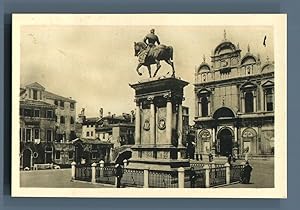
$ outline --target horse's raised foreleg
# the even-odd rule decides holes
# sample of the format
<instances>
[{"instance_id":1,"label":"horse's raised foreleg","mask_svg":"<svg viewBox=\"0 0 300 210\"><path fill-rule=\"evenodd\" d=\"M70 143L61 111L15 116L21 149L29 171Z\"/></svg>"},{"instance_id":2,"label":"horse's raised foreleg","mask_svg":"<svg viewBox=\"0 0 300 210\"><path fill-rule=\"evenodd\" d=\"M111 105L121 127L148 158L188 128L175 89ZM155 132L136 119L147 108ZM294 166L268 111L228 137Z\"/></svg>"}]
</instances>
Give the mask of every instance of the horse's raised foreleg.
<instances>
[{"instance_id":1,"label":"horse's raised foreleg","mask_svg":"<svg viewBox=\"0 0 300 210\"><path fill-rule=\"evenodd\" d=\"M174 64L169 58L169 60L165 60L170 66L171 64L172 70L172 77L176 76L175 75L175 71Z\"/></svg>"},{"instance_id":2,"label":"horse's raised foreleg","mask_svg":"<svg viewBox=\"0 0 300 210\"><path fill-rule=\"evenodd\" d=\"M142 65L143 64L139 63L136 69L137 73L141 76L142 74L139 70L139 69Z\"/></svg>"},{"instance_id":3,"label":"horse's raised foreleg","mask_svg":"<svg viewBox=\"0 0 300 210\"><path fill-rule=\"evenodd\" d=\"M148 69L150 79L151 77L151 66L149 65L147 67Z\"/></svg>"},{"instance_id":4,"label":"horse's raised foreleg","mask_svg":"<svg viewBox=\"0 0 300 210\"><path fill-rule=\"evenodd\" d=\"M154 77L155 77L158 71L161 67L160 61L159 60L155 60L156 64L157 64L157 68L153 76Z\"/></svg>"}]
</instances>

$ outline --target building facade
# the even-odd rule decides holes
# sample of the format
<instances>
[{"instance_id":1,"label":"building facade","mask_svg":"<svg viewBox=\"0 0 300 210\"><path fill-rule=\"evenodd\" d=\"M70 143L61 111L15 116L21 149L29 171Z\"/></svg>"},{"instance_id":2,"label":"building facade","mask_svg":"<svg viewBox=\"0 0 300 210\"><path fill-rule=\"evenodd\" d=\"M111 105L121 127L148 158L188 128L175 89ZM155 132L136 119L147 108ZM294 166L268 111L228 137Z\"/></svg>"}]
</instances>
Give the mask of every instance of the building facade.
<instances>
[{"instance_id":1,"label":"building facade","mask_svg":"<svg viewBox=\"0 0 300 210\"><path fill-rule=\"evenodd\" d=\"M75 123L76 117L76 101L71 98L67 98L50 92L45 90L44 94L46 102L54 105L57 107L55 112L56 116L56 125L57 123L56 135L55 140L61 142L68 142L75 139L76 138L76 134L75 130L76 122Z\"/></svg>"},{"instance_id":2,"label":"building facade","mask_svg":"<svg viewBox=\"0 0 300 210\"><path fill-rule=\"evenodd\" d=\"M76 137L72 137L72 131L75 130L75 122L73 127L72 118L75 114L75 101L70 99L64 101L64 103L55 102L54 98L67 99L67 98L46 91L44 87L38 83L34 82L20 89L20 168L24 169L25 168L31 169L36 164L52 163L62 165L69 165L74 159L75 146L68 140ZM60 117L66 115L65 119L69 119L67 123L61 124ZM59 106L64 106L64 110ZM64 135L59 135L63 133Z\"/></svg>"},{"instance_id":3,"label":"building facade","mask_svg":"<svg viewBox=\"0 0 300 210\"><path fill-rule=\"evenodd\" d=\"M259 54L254 55L250 50L249 46L244 55L238 44L236 46L224 36L224 40L213 50L210 63L207 63L204 56L202 63L195 70L195 102L196 154L206 154L211 153L222 156L226 156L230 154L238 156L242 156L247 153L256 156L273 155L274 151L274 63L267 59L262 61Z\"/></svg>"}]
</instances>

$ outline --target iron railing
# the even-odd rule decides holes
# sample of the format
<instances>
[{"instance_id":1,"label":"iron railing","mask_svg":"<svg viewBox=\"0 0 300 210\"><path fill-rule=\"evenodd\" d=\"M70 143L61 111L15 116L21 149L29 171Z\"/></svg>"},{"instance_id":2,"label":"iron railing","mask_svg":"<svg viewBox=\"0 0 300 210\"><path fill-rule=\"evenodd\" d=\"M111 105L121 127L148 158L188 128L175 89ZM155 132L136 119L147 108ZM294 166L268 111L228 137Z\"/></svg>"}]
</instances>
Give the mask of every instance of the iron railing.
<instances>
[{"instance_id":1,"label":"iron railing","mask_svg":"<svg viewBox=\"0 0 300 210\"><path fill-rule=\"evenodd\" d=\"M92 177L91 168L91 166L82 165L78 165L77 167L76 165L75 172L75 180L86 181L90 182Z\"/></svg>"},{"instance_id":2,"label":"iron railing","mask_svg":"<svg viewBox=\"0 0 300 210\"><path fill-rule=\"evenodd\" d=\"M243 170L243 165L231 165L230 176L230 182L235 182L240 181L241 177L241 174Z\"/></svg>"},{"instance_id":3,"label":"iron railing","mask_svg":"<svg viewBox=\"0 0 300 210\"><path fill-rule=\"evenodd\" d=\"M125 186L138 187L143 187L144 183L144 170L138 169L126 169L125 167L124 171L123 176L121 180L121 185Z\"/></svg>"},{"instance_id":4,"label":"iron railing","mask_svg":"<svg viewBox=\"0 0 300 210\"><path fill-rule=\"evenodd\" d=\"M186 170L185 173L185 188L205 188L205 169L201 168L202 169Z\"/></svg>"},{"instance_id":5,"label":"iron railing","mask_svg":"<svg viewBox=\"0 0 300 210\"><path fill-rule=\"evenodd\" d=\"M149 187L154 188L178 188L178 172L176 171L165 171L149 170Z\"/></svg>"},{"instance_id":6,"label":"iron railing","mask_svg":"<svg viewBox=\"0 0 300 210\"><path fill-rule=\"evenodd\" d=\"M114 186L115 182L115 167L113 166L106 166L102 168L98 167L96 167L96 182L99 183L113 184Z\"/></svg>"},{"instance_id":7,"label":"iron railing","mask_svg":"<svg viewBox=\"0 0 300 210\"><path fill-rule=\"evenodd\" d=\"M209 178L210 186L214 186L226 184L226 167L222 166L224 167L220 167L210 168L209 174Z\"/></svg>"}]
</instances>

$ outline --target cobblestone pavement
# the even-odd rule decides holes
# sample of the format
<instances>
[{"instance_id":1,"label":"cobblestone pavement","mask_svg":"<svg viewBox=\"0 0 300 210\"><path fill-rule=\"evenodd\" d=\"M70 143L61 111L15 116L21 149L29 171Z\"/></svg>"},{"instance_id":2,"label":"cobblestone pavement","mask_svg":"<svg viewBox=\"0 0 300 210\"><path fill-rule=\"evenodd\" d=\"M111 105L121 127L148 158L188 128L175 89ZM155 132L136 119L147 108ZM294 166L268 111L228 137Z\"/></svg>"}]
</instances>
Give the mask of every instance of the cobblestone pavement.
<instances>
[{"instance_id":1,"label":"cobblestone pavement","mask_svg":"<svg viewBox=\"0 0 300 210\"><path fill-rule=\"evenodd\" d=\"M52 169L54 170L49 170L27 171L21 171L20 174L20 186L23 187L33 187L54 188L108 188L114 187L111 185L94 184L82 182L76 182L78 181L73 182L69 179L71 179L71 169L56 169L58 170Z\"/></svg>"}]
</instances>

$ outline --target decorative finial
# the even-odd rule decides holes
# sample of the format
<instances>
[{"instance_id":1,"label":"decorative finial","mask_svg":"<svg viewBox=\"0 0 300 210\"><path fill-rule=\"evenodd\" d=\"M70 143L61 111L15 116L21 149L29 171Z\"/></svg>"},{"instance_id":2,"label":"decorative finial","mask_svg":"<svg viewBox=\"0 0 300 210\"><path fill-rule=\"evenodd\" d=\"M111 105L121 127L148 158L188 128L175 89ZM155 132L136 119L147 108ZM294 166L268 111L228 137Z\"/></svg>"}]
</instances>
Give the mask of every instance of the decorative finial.
<instances>
[{"instance_id":1,"label":"decorative finial","mask_svg":"<svg viewBox=\"0 0 300 210\"><path fill-rule=\"evenodd\" d=\"M257 58L259 62L260 60L260 54L258 52Z\"/></svg>"},{"instance_id":2,"label":"decorative finial","mask_svg":"<svg viewBox=\"0 0 300 210\"><path fill-rule=\"evenodd\" d=\"M226 40L226 30L224 28L224 40Z\"/></svg>"},{"instance_id":3,"label":"decorative finial","mask_svg":"<svg viewBox=\"0 0 300 210\"><path fill-rule=\"evenodd\" d=\"M237 49L239 49L239 43L237 43Z\"/></svg>"},{"instance_id":4,"label":"decorative finial","mask_svg":"<svg viewBox=\"0 0 300 210\"><path fill-rule=\"evenodd\" d=\"M250 47L248 43L247 50L249 54L250 52Z\"/></svg>"},{"instance_id":5,"label":"decorative finial","mask_svg":"<svg viewBox=\"0 0 300 210\"><path fill-rule=\"evenodd\" d=\"M206 59L205 55L203 55L203 63L205 63Z\"/></svg>"}]
</instances>

